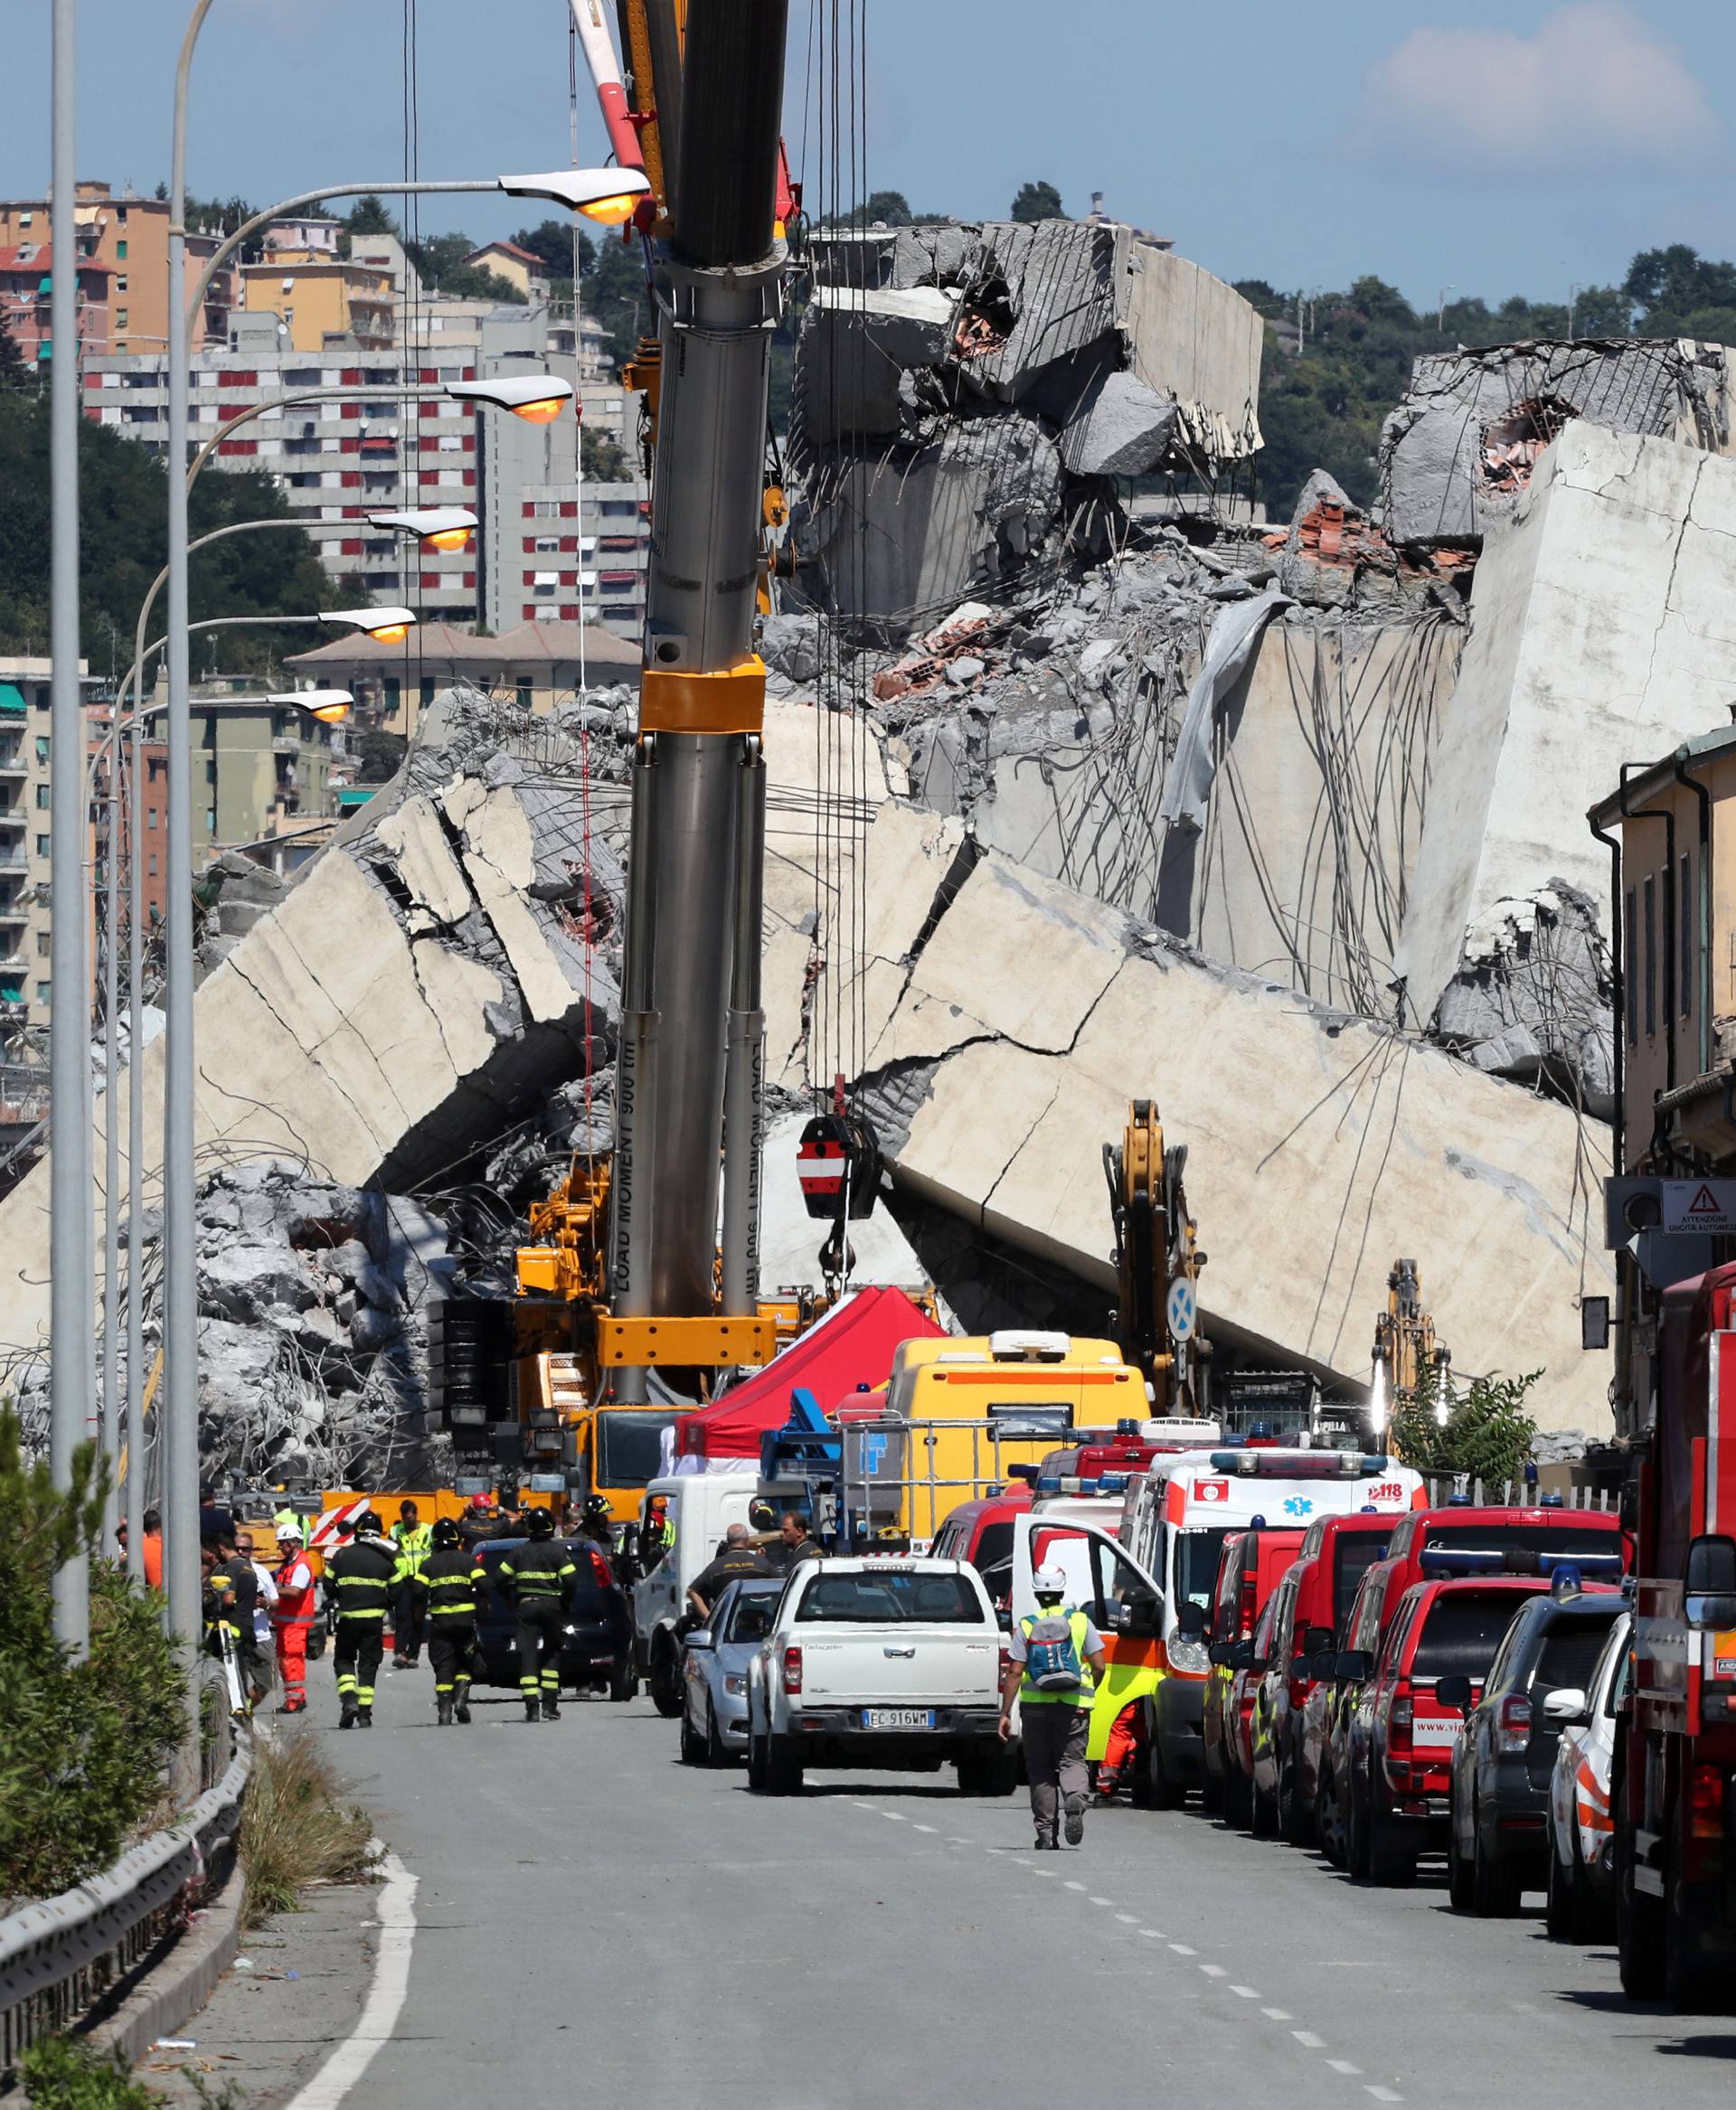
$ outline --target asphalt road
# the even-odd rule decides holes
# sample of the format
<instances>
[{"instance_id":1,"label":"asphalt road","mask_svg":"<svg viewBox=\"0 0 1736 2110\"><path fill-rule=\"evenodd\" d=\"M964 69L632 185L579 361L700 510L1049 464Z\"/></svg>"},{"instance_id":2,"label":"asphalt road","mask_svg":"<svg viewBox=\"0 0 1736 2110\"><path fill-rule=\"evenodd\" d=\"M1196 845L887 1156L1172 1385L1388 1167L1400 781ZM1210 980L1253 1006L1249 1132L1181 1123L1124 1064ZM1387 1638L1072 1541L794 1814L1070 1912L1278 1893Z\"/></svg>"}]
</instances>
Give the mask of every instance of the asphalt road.
<instances>
[{"instance_id":1,"label":"asphalt road","mask_svg":"<svg viewBox=\"0 0 1736 2110\"><path fill-rule=\"evenodd\" d=\"M377 2110L485 2099L525 2110L602 2099L748 2110L886 2110L889 2105L994 2104L997 2110L1043 2110L1083 2097L1296 2109L1349 2103L1608 2106L1728 2105L1736 2068L1736 2021L1691 2021L1621 2000L1612 1953L1549 1944L1536 1909L1516 1923L1482 1923L1450 1913L1439 1876L1407 1892L1374 1892L1331 1873L1315 1855L1236 1835L1194 1813L1094 1812L1078 1852L1034 1856L1024 1800L965 1800L933 1776L812 1775L799 1801L750 1796L739 1769L713 1774L678 1764L675 1726L638 1702L567 1701L560 1723L531 1727L508 1695L485 1700L470 1729L435 1728L428 1669L384 1677L373 1732L323 1732L330 1750L420 1885L407 2001L352 2100ZM335 1722L329 1661L309 1679L316 1724Z\"/></svg>"}]
</instances>

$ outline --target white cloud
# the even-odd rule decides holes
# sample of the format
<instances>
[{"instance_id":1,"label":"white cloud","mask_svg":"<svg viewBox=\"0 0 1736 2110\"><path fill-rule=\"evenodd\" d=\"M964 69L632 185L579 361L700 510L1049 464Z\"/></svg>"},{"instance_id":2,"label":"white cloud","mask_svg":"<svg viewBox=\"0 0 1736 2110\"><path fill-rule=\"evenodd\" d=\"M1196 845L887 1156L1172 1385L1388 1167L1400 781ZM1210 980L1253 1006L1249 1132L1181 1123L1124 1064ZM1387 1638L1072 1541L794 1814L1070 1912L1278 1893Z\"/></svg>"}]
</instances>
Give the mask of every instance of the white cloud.
<instances>
[{"instance_id":1,"label":"white cloud","mask_svg":"<svg viewBox=\"0 0 1736 2110\"><path fill-rule=\"evenodd\" d=\"M1697 80L1679 53L1615 0L1574 0L1548 16L1531 37L1496 29L1420 27L1371 69L1365 82L1360 127L1370 144L1389 154L1458 165L1468 174L1488 167L1566 172L1591 165L1679 165L1721 146L1723 132Z\"/></svg>"}]
</instances>

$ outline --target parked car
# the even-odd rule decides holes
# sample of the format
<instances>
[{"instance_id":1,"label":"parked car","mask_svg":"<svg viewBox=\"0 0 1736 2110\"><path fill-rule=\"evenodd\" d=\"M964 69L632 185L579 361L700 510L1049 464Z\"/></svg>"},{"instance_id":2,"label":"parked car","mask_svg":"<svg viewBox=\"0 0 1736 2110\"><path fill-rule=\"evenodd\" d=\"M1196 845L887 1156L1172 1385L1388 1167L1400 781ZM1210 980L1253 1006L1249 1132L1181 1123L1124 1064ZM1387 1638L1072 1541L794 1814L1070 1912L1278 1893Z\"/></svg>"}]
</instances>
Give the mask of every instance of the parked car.
<instances>
[{"instance_id":1,"label":"parked car","mask_svg":"<svg viewBox=\"0 0 1736 2110\"><path fill-rule=\"evenodd\" d=\"M978 1498L958 1504L947 1515L929 1550L931 1557L968 1561L983 1578L997 1613L1010 1614L1013 1559L1013 1519L1030 1511L1034 1497L1031 1486L1014 1482L1002 1494Z\"/></svg>"},{"instance_id":2,"label":"parked car","mask_svg":"<svg viewBox=\"0 0 1736 2110\"><path fill-rule=\"evenodd\" d=\"M1298 1794L1300 1729L1310 1684L1324 1672L1325 1657L1318 1653L1320 1630L1316 1629L1315 1653L1307 1653L1307 1639L1300 1615L1302 1586L1307 1577L1307 1564L1298 1559L1286 1573L1274 1597L1272 1626L1253 1718L1258 1730L1253 1747L1256 1830L1272 1830L1291 1844L1306 1845L1313 1833L1313 1801L1303 1802Z\"/></svg>"},{"instance_id":3,"label":"parked car","mask_svg":"<svg viewBox=\"0 0 1736 2110\"><path fill-rule=\"evenodd\" d=\"M1559 1587L1516 1614L1489 1668L1480 1698L1472 1705L1472 1681L1463 1673L1446 1677L1435 1688L1439 1704L1465 1710L1465 1729L1452 1755L1448 1860L1448 1895L1454 1907L1487 1917L1516 1915L1524 1888L1543 1889L1547 1879L1546 1811L1560 1728L1547 1705L1552 1691L1568 1688L1580 1704L1610 1627L1625 1609L1616 1592L1561 1591Z\"/></svg>"},{"instance_id":4,"label":"parked car","mask_svg":"<svg viewBox=\"0 0 1736 2110\"><path fill-rule=\"evenodd\" d=\"M747 1687L750 1663L769 1630L785 1579L745 1578L730 1583L719 1597L705 1627L685 1635L684 1659L684 1705L681 1719L680 1754L683 1763L719 1766L745 1753L747 1746Z\"/></svg>"},{"instance_id":5,"label":"parked car","mask_svg":"<svg viewBox=\"0 0 1736 2110\"><path fill-rule=\"evenodd\" d=\"M1340 1867L1345 1863L1345 1786L1349 1777L1351 1731L1361 1691L1378 1656L1388 1625L1388 1603L1395 1606L1403 1595L1401 1564L1389 1559L1373 1563L1363 1575L1344 1630L1344 1647L1332 1659L1304 1712L1305 1765L1312 1767L1316 1781L1315 1834L1328 1860Z\"/></svg>"},{"instance_id":6,"label":"parked car","mask_svg":"<svg viewBox=\"0 0 1736 2110\"><path fill-rule=\"evenodd\" d=\"M561 1684L565 1688L606 1690L611 1700L630 1700L638 1691L628 1603L602 1550L578 1540L570 1542L578 1574L560 1662ZM515 1611L504 1599L495 1578L501 1561L527 1541L521 1539L491 1540L478 1544L486 1585L477 1615L481 1683L517 1690L519 1681Z\"/></svg>"},{"instance_id":7,"label":"parked car","mask_svg":"<svg viewBox=\"0 0 1736 2110\"><path fill-rule=\"evenodd\" d=\"M1375 1663L1340 1661L1340 1670L1363 1680L1350 1717L1347 1765L1340 1790L1347 1866L1353 1875L1392 1887L1414 1880L1420 1853L1444 1850L1448 1841L1451 1757L1464 1724L1464 1698L1475 1700L1513 1618L1525 1601L1549 1590L1542 1578L1488 1576L1418 1583L1403 1593ZM1436 1691L1441 1677L1465 1681L1458 1705L1443 1705Z\"/></svg>"},{"instance_id":8,"label":"parked car","mask_svg":"<svg viewBox=\"0 0 1736 2110\"><path fill-rule=\"evenodd\" d=\"M1260 1806L1254 1789L1255 1755L1260 1730L1257 1711L1262 1679L1269 1659L1276 1606L1275 1595L1263 1608L1250 1641L1237 1644L1222 1709L1225 1765L1223 1813L1228 1825L1247 1828L1262 1836L1270 1830L1269 1813Z\"/></svg>"},{"instance_id":9,"label":"parked car","mask_svg":"<svg viewBox=\"0 0 1736 2110\"><path fill-rule=\"evenodd\" d=\"M1334 1675L1337 1653L1344 1645L1364 1575L1387 1554L1393 1519L1377 1512L1321 1516L1309 1525L1297 1557L1300 1568L1288 1638L1295 1660L1306 1657L1306 1673L1288 1699L1278 1755L1278 1829L1288 1838L1319 1837L1320 1768L1327 1746L1336 1687Z\"/></svg>"},{"instance_id":10,"label":"parked car","mask_svg":"<svg viewBox=\"0 0 1736 2110\"><path fill-rule=\"evenodd\" d=\"M1230 1533L1223 1542L1205 1631L1209 1661L1203 1711L1203 1774L1202 1801L1208 1813L1222 1810L1231 1766L1227 1710L1238 1671L1252 1661L1251 1645L1259 1618L1304 1540L1302 1531L1274 1531L1262 1525Z\"/></svg>"},{"instance_id":11,"label":"parked car","mask_svg":"<svg viewBox=\"0 0 1736 2110\"><path fill-rule=\"evenodd\" d=\"M1614 1932L1614 1825L1610 1790L1612 1761L1619 1714L1630 1684L1634 1620L1625 1607L1611 1625L1582 1692L1563 1687L1552 1694L1547 1704L1560 1729L1550 1788L1546 1926L1552 1938L1570 1940L1609 1938Z\"/></svg>"},{"instance_id":12,"label":"parked car","mask_svg":"<svg viewBox=\"0 0 1736 2110\"><path fill-rule=\"evenodd\" d=\"M967 1563L923 1558L854 1558L804 1563L788 1578L769 1631L750 1663L748 1773L750 1788L778 1795L800 1792L806 1769L815 1766L928 1771L953 1763L964 1794L1006 1794L1014 1784L1012 1753L997 1737L1003 1641L993 1607L977 1572Z\"/></svg>"}]
</instances>

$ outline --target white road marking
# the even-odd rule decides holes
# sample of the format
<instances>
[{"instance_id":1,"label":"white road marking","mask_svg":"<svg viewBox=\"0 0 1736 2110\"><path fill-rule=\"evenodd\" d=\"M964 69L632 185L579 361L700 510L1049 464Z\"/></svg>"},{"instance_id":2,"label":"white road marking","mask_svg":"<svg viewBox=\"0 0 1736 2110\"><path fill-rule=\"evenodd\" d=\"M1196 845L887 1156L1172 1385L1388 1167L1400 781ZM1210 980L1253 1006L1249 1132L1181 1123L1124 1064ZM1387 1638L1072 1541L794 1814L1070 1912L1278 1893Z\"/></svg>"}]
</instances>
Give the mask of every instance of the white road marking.
<instances>
[{"instance_id":1,"label":"white road marking","mask_svg":"<svg viewBox=\"0 0 1736 2110\"><path fill-rule=\"evenodd\" d=\"M1113 1907L1113 1899L1094 1895L1088 1900L1094 1905L1102 1907Z\"/></svg>"},{"instance_id":2,"label":"white road marking","mask_svg":"<svg viewBox=\"0 0 1736 2110\"><path fill-rule=\"evenodd\" d=\"M1163 1940L1168 1939L1162 1930L1158 1930L1148 1927L1140 1927L1139 1932L1143 1937Z\"/></svg>"},{"instance_id":3,"label":"white road marking","mask_svg":"<svg viewBox=\"0 0 1736 2110\"><path fill-rule=\"evenodd\" d=\"M953 1836L949 1836L948 1842L967 1847L975 1842L967 1838Z\"/></svg>"},{"instance_id":4,"label":"white road marking","mask_svg":"<svg viewBox=\"0 0 1736 2110\"><path fill-rule=\"evenodd\" d=\"M1229 1989L1238 1996L1256 2000L1260 1997L1256 1989L1244 1985L1233 1985Z\"/></svg>"},{"instance_id":5,"label":"white road marking","mask_svg":"<svg viewBox=\"0 0 1736 2110\"><path fill-rule=\"evenodd\" d=\"M871 1813L878 1813L876 1806L858 1802L853 1804L857 1810Z\"/></svg>"},{"instance_id":6,"label":"white road marking","mask_svg":"<svg viewBox=\"0 0 1736 2110\"><path fill-rule=\"evenodd\" d=\"M354 2030L333 2052L315 2077L294 2097L288 2110L335 2110L356 2082L361 2081L376 2053L391 2038L406 1997L415 1922L413 1902L419 1881L390 1851L383 1851L380 1864L386 1879L376 1903L379 1935L373 1984Z\"/></svg>"},{"instance_id":7,"label":"white road marking","mask_svg":"<svg viewBox=\"0 0 1736 2110\"><path fill-rule=\"evenodd\" d=\"M904 1822L906 1818L900 1813L886 1811L882 1811L878 1813L890 1821L898 1822Z\"/></svg>"},{"instance_id":8,"label":"white road marking","mask_svg":"<svg viewBox=\"0 0 1736 2110\"><path fill-rule=\"evenodd\" d=\"M1401 2104L1405 2099L1399 2094L1382 2086L1370 2084L1366 2086L1366 2091L1373 2099L1389 2104Z\"/></svg>"},{"instance_id":9,"label":"white road marking","mask_svg":"<svg viewBox=\"0 0 1736 2110\"><path fill-rule=\"evenodd\" d=\"M1196 1950L1184 1944L1172 1942L1169 1945L1174 1953L1186 1956L1194 1956L1198 1954Z\"/></svg>"},{"instance_id":10,"label":"white road marking","mask_svg":"<svg viewBox=\"0 0 1736 2110\"><path fill-rule=\"evenodd\" d=\"M1118 1913L1116 1917L1120 1923L1129 1925L1137 1925L1137 1916L1125 1913Z\"/></svg>"},{"instance_id":11,"label":"white road marking","mask_svg":"<svg viewBox=\"0 0 1736 2110\"><path fill-rule=\"evenodd\" d=\"M1312 2032L1301 2030L1292 2030L1293 2037L1306 2049L1317 2050L1325 2049L1325 2039Z\"/></svg>"},{"instance_id":12,"label":"white road marking","mask_svg":"<svg viewBox=\"0 0 1736 2110\"><path fill-rule=\"evenodd\" d=\"M1286 2022L1292 2021L1293 2017L1289 2011L1275 2007L1265 2007L1260 2011L1264 2016L1276 2021Z\"/></svg>"},{"instance_id":13,"label":"white road marking","mask_svg":"<svg viewBox=\"0 0 1736 2110\"><path fill-rule=\"evenodd\" d=\"M1227 1976L1226 1967L1210 1964L1202 1964L1197 1966L1203 1974L1215 1978L1222 1978Z\"/></svg>"},{"instance_id":14,"label":"white road marking","mask_svg":"<svg viewBox=\"0 0 1736 2110\"><path fill-rule=\"evenodd\" d=\"M1362 2069L1351 2062L1339 2058L1330 2058L1326 2062L1333 2069L1346 2077L1360 2077Z\"/></svg>"},{"instance_id":15,"label":"white road marking","mask_svg":"<svg viewBox=\"0 0 1736 2110\"><path fill-rule=\"evenodd\" d=\"M938 1828L934 1826L918 1823L913 1824L913 1830L925 1833L933 1834L937 1832Z\"/></svg>"},{"instance_id":16,"label":"white road marking","mask_svg":"<svg viewBox=\"0 0 1736 2110\"><path fill-rule=\"evenodd\" d=\"M1065 1885L1068 1889L1076 1892L1084 1893L1086 1887L1083 1882L1072 1879L1067 1879Z\"/></svg>"}]
</instances>

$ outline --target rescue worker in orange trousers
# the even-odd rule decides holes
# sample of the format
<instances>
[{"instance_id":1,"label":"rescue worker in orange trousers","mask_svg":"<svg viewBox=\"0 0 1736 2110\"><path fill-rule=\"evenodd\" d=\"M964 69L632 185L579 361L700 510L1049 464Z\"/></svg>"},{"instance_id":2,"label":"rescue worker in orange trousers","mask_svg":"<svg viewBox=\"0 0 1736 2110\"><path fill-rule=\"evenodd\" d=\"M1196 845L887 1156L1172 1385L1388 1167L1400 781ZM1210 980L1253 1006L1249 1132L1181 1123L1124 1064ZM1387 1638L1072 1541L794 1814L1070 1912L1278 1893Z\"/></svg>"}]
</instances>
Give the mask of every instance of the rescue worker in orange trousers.
<instances>
[{"instance_id":1,"label":"rescue worker in orange trousers","mask_svg":"<svg viewBox=\"0 0 1736 2110\"><path fill-rule=\"evenodd\" d=\"M306 1666L309 1634L318 1615L316 1586L305 1550L303 1528L297 1521L279 1525L276 1532L281 1558L277 1578L278 1596L271 1614L275 1647L284 1696L278 1712L293 1715L306 1709Z\"/></svg>"}]
</instances>

